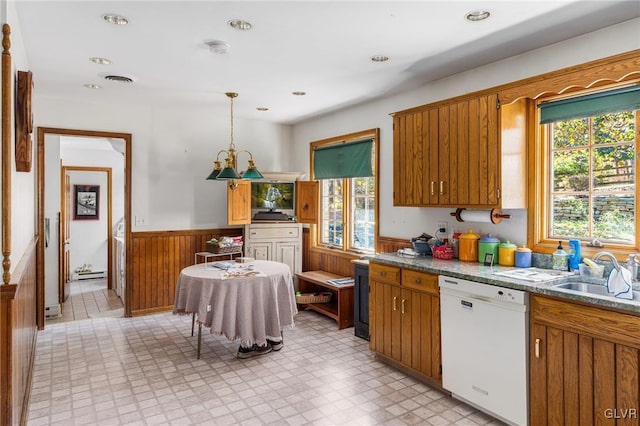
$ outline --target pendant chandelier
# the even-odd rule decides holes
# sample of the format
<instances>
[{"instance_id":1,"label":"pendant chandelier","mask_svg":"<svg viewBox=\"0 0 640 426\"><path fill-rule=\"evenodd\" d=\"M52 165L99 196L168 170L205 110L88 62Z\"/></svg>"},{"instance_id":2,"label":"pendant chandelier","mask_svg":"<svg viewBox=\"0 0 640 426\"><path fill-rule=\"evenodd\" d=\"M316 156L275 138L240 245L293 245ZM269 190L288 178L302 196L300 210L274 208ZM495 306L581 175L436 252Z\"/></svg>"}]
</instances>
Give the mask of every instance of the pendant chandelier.
<instances>
[{"instance_id":1,"label":"pendant chandelier","mask_svg":"<svg viewBox=\"0 0 640 426\"><path fill-rule=\"evenodd\" d=\"M233 92L228 92L224 94L231 99L231 125L230 127L231 131L230 144L228 149L219 151L217 155L213 170L206 179L209 180L215 180L228 181L229 188L234 189L237 187L235 180L242 179L262 179L263 175L256 168L251 152L244 150L236 150L234 142L234 136L233 99L239 95ZM238 172L236 168L237 166L237 158L239 153L245 153L249 154L249 158L247 170L243 172ZM224 153L226 156L224 170L221 166L220 155Z\"/></svg>"}]
</instances>

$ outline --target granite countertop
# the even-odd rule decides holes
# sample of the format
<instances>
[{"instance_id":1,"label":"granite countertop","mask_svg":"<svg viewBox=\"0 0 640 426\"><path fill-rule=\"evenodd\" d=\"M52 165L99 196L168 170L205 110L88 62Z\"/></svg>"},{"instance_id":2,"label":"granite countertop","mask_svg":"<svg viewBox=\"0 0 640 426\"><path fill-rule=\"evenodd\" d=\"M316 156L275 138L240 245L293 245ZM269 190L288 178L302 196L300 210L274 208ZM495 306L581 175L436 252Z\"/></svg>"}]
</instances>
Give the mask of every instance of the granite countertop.
<instances>
[{"instance_id":1,"label":"granite countertop","mask_svg":"<svg viewBox=\"0 0 640 426\"><path fill-rule=\"evenodd\" d=\"M492 266L485 266L479 263L454 260L435 259L430 256L408 257L399 255L395 253L387 253L368 256L369 260L373 262L458 278L508 288L549 295L635 313L640 313L640 301L622 299L611 296L604 296L588 293L556 288L555 285L567 282L584 282L605 285L605 279L585 278L573 273L535 268L519 268L496 265ZM508 277L500 274L507 273L520 273L525 272L544 278L540 281ZM634 286L633 291L640 292L640 288Z\"/></svg>"}]
</instances>

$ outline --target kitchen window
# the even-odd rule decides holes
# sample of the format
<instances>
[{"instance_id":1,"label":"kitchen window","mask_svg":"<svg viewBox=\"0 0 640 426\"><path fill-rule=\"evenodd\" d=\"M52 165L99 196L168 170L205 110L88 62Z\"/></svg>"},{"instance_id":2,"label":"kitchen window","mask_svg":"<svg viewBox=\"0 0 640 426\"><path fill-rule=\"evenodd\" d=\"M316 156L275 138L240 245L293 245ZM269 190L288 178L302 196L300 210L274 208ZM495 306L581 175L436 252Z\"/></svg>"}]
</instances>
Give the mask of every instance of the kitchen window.
<instances>
[{"instance_id":1,"label":"kitchen window","mask_svg":"<svg viewBox=\"0 0 640 426\"><path fill-rule=\"evenodd\" d=\"M319 180L320 203L318 227L316 242L318 246L351 252L366 253L374 253L377 230L377 174L378 130L374 129L311 143L311 159L314 180Z\"/></svg>"},{"instance_id":2,"label":"kitchen window","mask_svg":"<svg viewBox=\"0 0 640 426\"><path fill-rule=\"evenodd\" d=\"M605 91L566 99L543 102L539 105L542 128L543 175L546 179L543 201L543 222L541 240L553 245L554 241L575 238L589 244L596 240L604 244L607 248L621 251L636 250L640 245L638 226L637 146L639 126L640 87L634 87Z\"/></svg>"}]
</instances>

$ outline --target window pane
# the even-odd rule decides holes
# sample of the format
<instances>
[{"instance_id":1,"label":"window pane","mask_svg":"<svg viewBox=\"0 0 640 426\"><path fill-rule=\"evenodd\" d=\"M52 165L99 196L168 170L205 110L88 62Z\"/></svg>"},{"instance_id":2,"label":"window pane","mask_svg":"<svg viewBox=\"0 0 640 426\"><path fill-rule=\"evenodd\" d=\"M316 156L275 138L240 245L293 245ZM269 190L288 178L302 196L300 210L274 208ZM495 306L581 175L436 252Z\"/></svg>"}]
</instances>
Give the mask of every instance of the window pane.
<instances>
[{"instance_id":1,"label":"window pane","mask_svg":"<svg viewBox=\"0 0 640 426\"><path fill-rule=\"evenodd\" d=\"M352 206L350 222L352 224L351 229L351 239L349 248L358 250L373 251L374 247L375 220L374 213L375 198L374 189L374 178L355 178L351 179L352 202Z\"/></svg>"},{"instance_id":2,"label":"window pane","mask_svg":"<svg viewBox=\"0 0 640 426\"><path fill-rule=\"evenodd\" d=\"M551 217L551 228L550 237L555 239L558 238L566 238L570 236L574 238L589 238L589 199L587 195L575 196L571 195L569 196L555 195L552 201L553 209Z\"/></svg>"},{"instance_id":3,"label":"window pane","mask_svg":"<svg viewBox=\"0 0 640 426\"><path fill-rule=\"evenodd\" d=\"M593 236L598 239L631 243L635 241L635 197L632 195L599 195L594 197L593 206L594 227Z\"/></svg>"},{"instance_id":4,"label":"window pane","mask_svg":"<svg viewBox=\"0 0 640 426\"><path fill-rule=\"evenodd\" d=\"M553 149L575 147L588 145L589 141L589 120L586 118L571 120L552 123L552 133Z\"/></svg>"},{"instance_id":5,"label":"window pane","mask_svg":"<svg viewBox=\"0 0 640 426\"><path fill-rule=\"evenodd\" d=\"M322 180L322 192L321 196L322 202L321 218L320 243L337 246L342 246L343 239L342 230L342 224L343 220L342 215L343 204L342 193L342 179Z\"/></svg>"},{"instance_id":6,"label":"window pane","mask_svg":"<svg viewBox=\"0 0 640 426\"><path fill-rule=\"evenodd\" d=\"M635 163L633 159L635 148L630 144L613 146L594 149L594 190L610 192L614 191L627 192L633 192L635 189Z\"/></svg>"},{"instance_id":7,"label":"window pane","mask_svg":"<svg viewBox=\"0 0 640 426\"><path fill-rule=\"evenodd\" d=\"M566 150L554 152L553 157L553 188L554 192L568 192L589 191L589 149L577 149L575 150Z\"/></svg>"},{"instance_id":8,"label":"window pane","mask_svg":"<svg viewBox=\"0 0 640 426\"><path fill-rule=\"evenodd\" d=\"M593 118L594 140L596 144L603 144L621 142L629 142L634 140L634 114L630 111L625 111L617 113L607 114Z\"/></svg>"}]
</instances>

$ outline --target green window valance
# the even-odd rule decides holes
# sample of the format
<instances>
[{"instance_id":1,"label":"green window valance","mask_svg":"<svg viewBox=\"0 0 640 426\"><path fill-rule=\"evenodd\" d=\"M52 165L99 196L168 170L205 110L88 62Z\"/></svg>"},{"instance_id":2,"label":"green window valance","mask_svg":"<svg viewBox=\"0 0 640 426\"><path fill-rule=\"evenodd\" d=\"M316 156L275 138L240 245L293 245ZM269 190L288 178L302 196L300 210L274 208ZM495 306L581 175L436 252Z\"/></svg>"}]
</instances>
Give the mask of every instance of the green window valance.
<instances>
[{"instance_id":1,"label":"green window valance","mask_svg":"<svg viewBox=\"0 0 640 426\"><path fill-rule=\"evenodd\" d=\"M545 124L560 121L569 120L582 117L589 117L603 114L628 110L635 110L640 109L640 86L632 86L623 88L560 100L541 103L538 107L540 108L540 124Z\"/></svg>"},{"instance_id":2,"label":"green window valance","mask_svg":"<svg viewBox=\"0 0 640 426\"><path fill-rule=\"evenodd\" d=\"M330 179L341 178L364 177L373 176L372 157L373 143L373 139L367 139L351 142L346 142L338 144L315 148L313 152L313 170L315 179Z\"/></svg>"}]
</instances>

